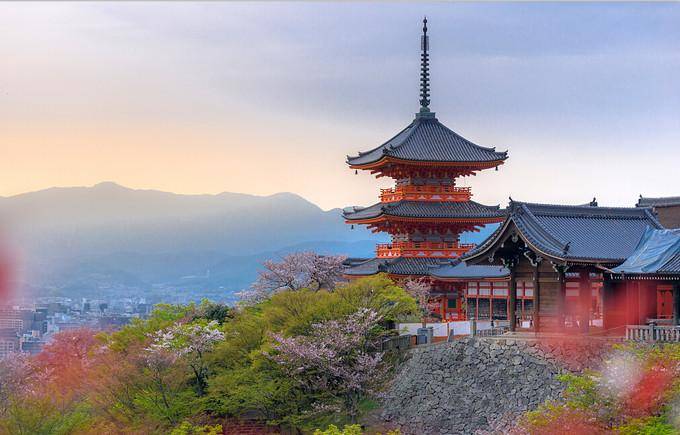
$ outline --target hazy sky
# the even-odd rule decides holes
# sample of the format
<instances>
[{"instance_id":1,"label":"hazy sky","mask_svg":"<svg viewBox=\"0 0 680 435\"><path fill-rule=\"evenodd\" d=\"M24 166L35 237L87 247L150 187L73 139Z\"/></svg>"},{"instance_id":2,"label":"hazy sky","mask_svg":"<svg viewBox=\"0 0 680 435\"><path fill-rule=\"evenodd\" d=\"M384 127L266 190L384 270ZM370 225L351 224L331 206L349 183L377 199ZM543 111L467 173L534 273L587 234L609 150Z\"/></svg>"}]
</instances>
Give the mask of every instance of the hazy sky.
<instances>
[{"instance_id":1,"label":"hazy sky","mask_svg":"<svg viewBox=\"0 0 680 435\"><path fill-rule=\"evenodd\" d=\"M345 155L377 146L409 123L418 108L419 39L422 15L428 15L431 38L432 108L446 125L478 144L509 150L510 158L498 172L489 171L460 183L473 186L478 202L506 205L508 195L521 200L582 204L596 195L601 204L632 205L640 193L650 196L680 195L680 3L548 3L327 4L317 3L0 3L0 196L55 186L88 185L109 179L134 188L152 188L183 193L213 193L228 191L263 194L292 190L325 208L375 202L380 183L367 174L356 175L345 166Z\"/></svg>"}]
</instances>

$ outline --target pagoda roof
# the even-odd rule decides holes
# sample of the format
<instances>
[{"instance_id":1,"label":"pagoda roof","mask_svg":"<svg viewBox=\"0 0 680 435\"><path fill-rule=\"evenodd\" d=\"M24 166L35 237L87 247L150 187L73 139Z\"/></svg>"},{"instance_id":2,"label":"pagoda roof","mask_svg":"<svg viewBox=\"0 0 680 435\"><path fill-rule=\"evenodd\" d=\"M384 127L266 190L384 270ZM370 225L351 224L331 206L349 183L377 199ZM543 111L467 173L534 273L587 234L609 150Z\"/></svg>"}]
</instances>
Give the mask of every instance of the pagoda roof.
<instances>
[{"instance_id":1,"label":"pagoda roof","mask_svg":"<svg viewBox=\"0 0 680 435\"><path fill-rule=\"evenodd\" d=\"M343 210L343 217L347 220L363 220L376 218L382 216L390 216L419 219L424 218L460 219L495 218L502 218L506 212L498 206L491 206L483 205L473 201L447 202L402 200L388 203L381 202L368 207L348 207Z\"/></svg>"},{"instance_id":2,"label":"pagoda roof","mask_svg":"<svg viewBox=\"0 0 680 435\"><path fill-rule=\"evenodd\" d=\"M487 240L464 255L462 260L477 262L483 256L499 248L512 232L522 238L526 245L539 253L557 260L566 262L597 263L621 263L632 253L648 227L659 229L663 228L652 212L651 208L623 208L601 207L594 205L580 205L576 206L526 203L511 200L506 221Z\"/></svg>"},{"instance_id":3,"label":"pagoda roof","mask_svg":"<svg viewBox=\"0 0 680 435\"><path fill-rule=\"evenodd\" d=\"M623 263L612 270L614 273L642 275L649 274L663 274L680 275L680 229L656 229L648 227L633 253Z\"/></svg>"},{"instance_id":4,"label":"pagoda roof","mask_svg":"<svg viewBox=\"0 0 680 435\"><path fill-rule=\"evenodd\" d=\"M344 273L349 276L364 276L377 274L382 272L395 275L401 275L430 276L434 278L470 280L476 279L503 278L509 276L509 272L506 268L492 265L467 265L459 260L424 258L409 258L402 257L391 259L378 258L364 259L346 259Z\"/></svg>"},{"instance_id":5,"label":"pagoda roof","mask_svg":"<svg viewBox=\"0 0 680 435\"><path fill-rule=\"evenodd\" d=\"M348 156L347 163L352 166L370 165L388 157L400 160L419 162L436 162L449 163L453 166L460 164L468 166L472 163L480 162L484 163L495 162L502 163L507 157L507 151L498 152L493 148L488 148L477 145L461 136L445 126L434 117L434 113L428 113L429 117L419 113L414 121L392 138L378 147L366 152L361 152L355 157Z\"/></svg>"},{"instance_id":6,"label":"pagoda roof","mask_svg":"<svg viewBox=\"0 0 680 435\"><path fill-rule=\"evenodd\" d=\"M680 206L680 196L668 197L644 197L640 196L638 201L636 205L638 207L661 207Z\"/></svg>"}]
</instances>

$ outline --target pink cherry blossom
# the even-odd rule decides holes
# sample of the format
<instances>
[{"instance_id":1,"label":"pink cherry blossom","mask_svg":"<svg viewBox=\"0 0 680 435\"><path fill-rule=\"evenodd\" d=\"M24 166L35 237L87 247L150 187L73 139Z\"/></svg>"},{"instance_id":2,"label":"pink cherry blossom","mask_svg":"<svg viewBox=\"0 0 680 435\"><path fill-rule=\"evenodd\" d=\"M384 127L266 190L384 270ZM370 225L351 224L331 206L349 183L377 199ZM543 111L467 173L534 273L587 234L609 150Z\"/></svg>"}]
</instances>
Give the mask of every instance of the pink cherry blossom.
<instances>
[{"instance_id":1,"label":"pink cherry blossom","mask_svg":"<svg viewBox=\"0 0 680 435\"><path fill-rule=\"evenodd\" d=\"M378 351L381 337L380 317L374 310L362 309L340 320L332 320L312 325L309 335L293 337L285 337L280 334L274 334L274 351L270 355L284 370L304 388L312 392L330 393L335 402L324 405L341 405L352 418L356 417L358 403L363 397L375 393L386 369L382 353Z\"/></svg>"},{"instance_id":2,"label":"pink cherry blossom","mask_svg":"<svg viewBox=\"0 0 680 435\"><path fill-rule=\"evenodd\" d=\"M263 263L264 269L259 274L257 279L248 290L241 292L242 301L248 304L257 303L270 297L273 293L283 290L297 290L303 288L309 288L315 290L323 288L331 290L335 288L337 282L342 279L342 264L345 258L341 256L324 256L311 252L297 252L286 255L279 262L268 260Z\"/></svg>"}]
</instances>

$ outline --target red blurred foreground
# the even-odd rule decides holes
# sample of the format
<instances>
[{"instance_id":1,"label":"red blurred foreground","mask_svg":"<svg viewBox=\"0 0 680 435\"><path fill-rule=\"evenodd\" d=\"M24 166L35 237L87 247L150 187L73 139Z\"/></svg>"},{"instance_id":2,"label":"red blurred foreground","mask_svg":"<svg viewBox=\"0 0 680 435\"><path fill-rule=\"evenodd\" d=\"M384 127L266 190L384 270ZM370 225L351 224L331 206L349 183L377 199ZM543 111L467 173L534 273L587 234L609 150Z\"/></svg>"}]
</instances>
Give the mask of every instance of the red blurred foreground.
<instances>
[{"instance_id":1,"label":"red blurred foreground","mask_svg":"<svg viewBox=\"0 0 680 435\"><path fill-rule=\"evenodd\" d=\"M660 361L645 370L641 378L630 393L623 400L624 410L632 417L641 417L656 413L667 398L677 379L680 374L677 366L677 362L671 361Z\"/></svg>"},{"instance_id":2,"label":"red blurred foreground","mask_svg":"<svg viewBox=\"0 0 680 435\"><path fill-rule=\"evenodd\" d=\"M13 295L13 284L15 281L15 260L10 249L3 242L2 236L0 233L0 305L7 303Z\"/></svg>"}]
</instances>

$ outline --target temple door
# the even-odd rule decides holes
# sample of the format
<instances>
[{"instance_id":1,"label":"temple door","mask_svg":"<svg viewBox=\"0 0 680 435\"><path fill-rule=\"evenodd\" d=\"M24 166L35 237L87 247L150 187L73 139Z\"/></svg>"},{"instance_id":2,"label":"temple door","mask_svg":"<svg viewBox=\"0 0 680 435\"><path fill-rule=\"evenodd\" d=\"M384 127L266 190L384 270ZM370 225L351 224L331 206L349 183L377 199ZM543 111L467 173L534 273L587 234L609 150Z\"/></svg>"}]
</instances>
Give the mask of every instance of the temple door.
<instances>
[{"instance_id":1,"label":"temple door","mask_svg":"<svg viewBox=\"0 0 680 435\"><path fill-rule=\"evenodd\" d=\"M673 299L672 286L668 285L657 285L657 317L663 319L669 319L673 317Z\"/></svg>"}]
</instances>

